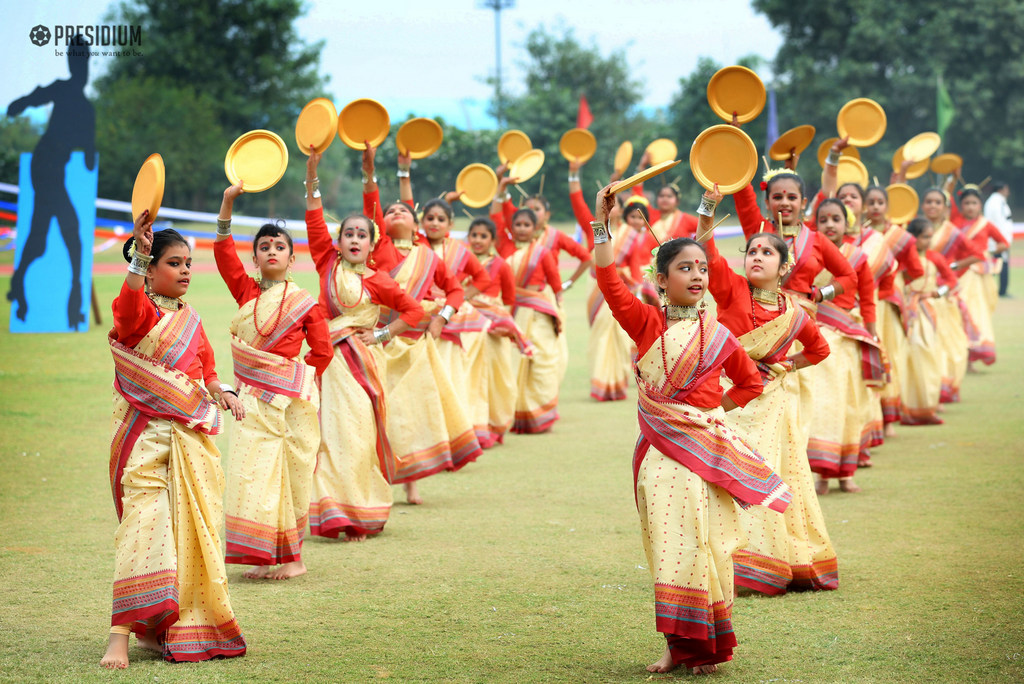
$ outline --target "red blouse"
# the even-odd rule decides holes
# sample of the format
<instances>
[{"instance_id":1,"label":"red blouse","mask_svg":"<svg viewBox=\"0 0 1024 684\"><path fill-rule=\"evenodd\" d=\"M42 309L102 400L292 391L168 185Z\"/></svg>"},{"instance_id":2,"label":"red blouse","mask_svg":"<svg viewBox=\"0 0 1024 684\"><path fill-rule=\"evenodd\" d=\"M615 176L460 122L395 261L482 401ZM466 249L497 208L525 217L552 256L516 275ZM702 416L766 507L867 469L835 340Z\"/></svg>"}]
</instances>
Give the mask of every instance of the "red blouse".
<instances>
[{"instance_id":1,"label":"red blouse","mask_svg":"<svg viewBox=\"0 0 1024 684\"><path fill-rule=\"evenodd\" d=\"M732 270L725 259L718 251L712 238L704 245L709 261L709 289L717 304L718 320L738 337L754 329L753 317L759 327L777 318L781 312L777 310L769 310L756 303L750 293L749 284L745 277ZM798 333L797 338L803 345L803 354L813 366L828 356L831 350L815 324L809 317Z\"/></svg>"},{"instance_id":2,"label":"red blouse","mask_svg":"<svg viewBox=\"0 0 1024 684\"><path fill-rule=\"evenodd\" d=\"M146 294L143 288L131 290L125 281L118 296L112 301L112 308L116 338L120 343L133 349L155 326L164 312L158 313L158 308ZM185 373L192 379L203 382L207 385L219 381L215 368L214 353L203 328L200 323L200 346L198 352Z\"/></svg>"},{"instance_id":3,"label":"red blouse","mask_svg":"<svg viewBox=\"0 0 1024 684\"><path fill-rule=\"evenodd\" d=\"M905 282L910 282L924 275L924 270L919 257L914 239L909 239L901 251L894 254L898 267L889 271L876 283L879 301L888 299L895 294L895 277L898 273L903 272Z\"/></svg>"},{"instance_id":4,"label":"red blouse","mask_svg":"<svg viewBox=\"0 0 1024 684\"><path fill-rule=\"evenodd\" d=\"M587 261L591 259L588 249L576 242L564 233L548 226L545 230L554 231L555 237L552 251L557 265L560 252L566 252L579 261ZM514 243L508 232L511 222L511 218L518 209L509 199L505 201L502 214L491 214L491 218L498 227L497 236L499 247L503 242Z\"/></svg>"},{"instance_id":5,"label":"red blouse","mask_svg":"<svg viewBox=\"0 0 1024 684\"><path fill-rule=\"evenodd\" d=\"M296 358L301 350L303 338L309 343L310 353L305 356L306 363L315 367L318 375L323 373L333 358L333 351L323 312L318 305L309 311L305 317L288 331L275 346L265 351L290 359ZM236 302L240 306L257 297L260 292L260 285L248 275L238 255L233 237L214 243L214 254L218 269Z\"/></svg>"},{"instance_id":6,"label":"red blouse","mask_svg":"<svg viewBox=\"0 0 1024 684\"><path fill-rule=\"evenodd\" d=\"M628 289L614 266L596 268L598 285L605 297L613 316L636 344L638 349L637 358L641 358L657 341L665 330L665 313L658 307L643 303ZM725 393L738 406L743 406L763 392L763 383L755 365L742 348L738 347L716 371L706 376L686 398L686 403L701 408L720 407L723 393L720 378L723 369L735 385Z\"/></svg>"},{"instance_id":7,"label":"red blouse","mask_svg":"<svg viewBox=\"0 0 1024 684\"><path fill-rule=\"evenodd\" d=\"M951 288L955 287L958 283L958 274L950 268L949 263L945 256L939 252L931 250L927 250L925 254L926 258L935 265L938 271L937 276L937 285L941 286L945 285Z\"/></svg>"},{"instance_id":8,"label":"red blouse","mask_svg":"<svg viewBox=\"0 0 1024 684\"><path fill-rule=\"evenodd\" d=\"M446 238L440 247L442 251L439 255L436 248L426 240L426 245L434 251L443 261L445 250L450 249L456 249L460 246L469 253L462 270L454 274L457 281L463 284L468 278L473 287L482 293L491 286L491 278L478 259L464 244L458 242L451 238Z\"/></svg>"},{"instance_id":9,"label":"red blouse","mask_svg":"<svg viewBox=\"0 0 1024 684\"><path fill-rule=\"evenodd\" d=\"M423 316L423 310L419 303L405 292L387 273L367 268L362 279L363 287L368 293L372 302L400 312L400 319L414 328ZM319 302L324 311L328 311L325 292L327 281L331 277L335 258L340 258L323 217L322 209L307 210L306 219L308 244L320 278L321 290Z\"/></svg>"},{"instance_id":10,"label":"red blouse","mask_svg":"<svg viewBox=\"0 0 1024 684\"><path fill-rule=\"evenodd\" d=\"M517 286L523 287L538 286L543 287L545 283L551 286L552 290L556 293L562 292L561 277L553 251L545 251L540 258L540 268L535 269L529 280L525 283L516 283ZM501 214L495 214L490 217L495 222L499 239L497 247L498 253L506 259L510 258L517 250L514 242L507 236L505 228L505 217ZM504 233L505 241L500 239Z\"/></svg>"},{"instance_id":11,"label":"red blouse","mask_svg":"<svg viewBox=\"0 0 1024 684\"><path fill-rule=\"evenodd\" d=\"M785 285L785 289L810 297L814 280L823 269L831 273L835 282L841 286L844 291L852 291L857 283L853 269L835 246L821 233L812 229L812 253L805 258L806 263L793 273ZM732 196L746 239L758 232L778 233L774 222L762 215L752 186L747 186ZM784 238L791 249L796 238Z\"/></svg>"},{"instance_id":12,"label":"red blouse","mask_svg":"<svg viewBox=\"0 0 1024 684\"><path fill-rule=\"evenodd\" d=\"M501 256L493 255L486 263L484 267L490 271L497 270L497 278L492 277L487 289L480 292L489 297L500 297L503 303L510 306L514 305L516 288L514 276L510 267Z\"/></svg>"},{"instance_id":13,"label":"red blouse","mask_svg":"<svg viewBox=\"0 0 1024 684\"><path fill-rule=\"evenodd\" d=\"M876 319L875 292L876 287L872 271L865 255L858 266L854 267L855 276L857 281L857 291L850 290L836 296L833 301L834 305L845 310L849 311L859 304L861 317L865 323L874 323Z\"/></svg>"}]
</instances>

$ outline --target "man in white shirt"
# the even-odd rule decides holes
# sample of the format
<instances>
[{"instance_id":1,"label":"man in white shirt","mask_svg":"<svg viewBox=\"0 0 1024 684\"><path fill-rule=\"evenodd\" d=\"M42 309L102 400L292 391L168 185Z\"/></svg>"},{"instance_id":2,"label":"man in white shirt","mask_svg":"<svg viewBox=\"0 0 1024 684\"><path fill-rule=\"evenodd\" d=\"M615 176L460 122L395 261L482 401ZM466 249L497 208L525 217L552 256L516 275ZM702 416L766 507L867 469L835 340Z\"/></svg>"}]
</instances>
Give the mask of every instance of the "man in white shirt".
<instances>
[{"instance_id":1,"label":"man in white shirt","mask_svg":"<svg viewBox=\"0 0 1024 684\"><path fill-rule=\"evenodd\" d=\"M1010 192L1009 187L1005 182L997 181L992 184L992 191L984 206L984 215L987 220L997 227L1011 246L1013 241L1013 222L1011 218L1011 211L1007 201ZM999 297L1008 297L1008 285L1010 266L1010 250L1006 250L1000 255L1003 262L1000 274Z\"/></svg>"}]
</instances>

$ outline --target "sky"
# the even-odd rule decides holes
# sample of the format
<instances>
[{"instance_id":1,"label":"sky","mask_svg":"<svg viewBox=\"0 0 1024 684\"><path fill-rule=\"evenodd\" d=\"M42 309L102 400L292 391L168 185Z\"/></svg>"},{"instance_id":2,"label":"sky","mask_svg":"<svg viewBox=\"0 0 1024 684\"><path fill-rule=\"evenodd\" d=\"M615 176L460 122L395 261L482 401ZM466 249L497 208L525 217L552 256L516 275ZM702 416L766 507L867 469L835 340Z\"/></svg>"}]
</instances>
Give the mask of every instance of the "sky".
<instances>
[{"instance_id":1,"label":"sky","mask_svg":"<svg viewBox=\"0 0 1024 684\"><path fill-rule=\"evenodd\" d=\"M495 12L480 7L480 0L377 0L373 2L307 0L308 12L296 23L299 34L308 41L325 40L320 69L331 78L328 87L339 108L355 98L370 97L382 102L396 121L411 113L420 116L441 116L462 128L493 128L486 106L493 90L483 81L495 71ZM539 26L551 31L570 26L580 43L597 46L604 56L621 49L630 68L644 85L643 109L651 110L668 105L681 79L691 73L702 55L726 65L752 53L771 59L782 42L781 36L743 0L515 0L515 7L501 12L502 72L505 92L522 93L526 35ZM40 85L68 76L66 59L55 55L54 43L39 48L28 39L32 27L42 24L53 32L56 25L101 25L112 0L78 0L74 3L38 0L6 4L0 35L4 46L4 78L0 80L0 102L3 106ZM109 59L134 59L128 56L91 59L92 78L101 73ZM45 108L28 111L38 120L47 117Z\"/></svg>"}]
</instances>

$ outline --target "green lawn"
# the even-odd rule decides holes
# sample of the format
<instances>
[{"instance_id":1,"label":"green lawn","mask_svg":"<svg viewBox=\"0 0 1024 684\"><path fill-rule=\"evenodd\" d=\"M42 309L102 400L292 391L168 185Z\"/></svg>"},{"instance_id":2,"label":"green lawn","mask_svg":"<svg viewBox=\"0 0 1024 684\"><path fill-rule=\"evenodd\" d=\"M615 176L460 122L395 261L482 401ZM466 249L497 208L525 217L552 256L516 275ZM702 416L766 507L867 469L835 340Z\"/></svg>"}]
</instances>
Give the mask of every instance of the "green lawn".
<instances>
[{"instance_id":1,"label":"green lawn","mask_svg":"<svg viewBox=\"0 0 1024 684\"><path fill-rule=\"evenodd\" d=\"M361 545L312 539L304 546L309 575L281 583L243 581L239 565L229 568L232 601L250 648L246 658L173 666L133 647L128 671L104 672L98 666L109 624L115 519L107 473L112 364L104 336L122 275L95 278L106 324L78 335L0 335L0 521L0 681L256 681L639 682L651 679L642 666L659 656L665 642L654 630L651 580L642 551L631 485L630 460L636 433L635 400L599 405L588 398L584 283L566 295L571 361L554 432L543 436L512 436L459 474L435 476L421 483L425 506L396 505L384 534ZM1021 412L1024 354L1024 294L1015 299L1001 300L997 314L999 364L965 380L962 403L948 408L944 427L905 428L874 455L877 466L858 475L864 494L826 496L822 505L841 564L839 592L738 598L733 616L740 646L715 679L740 682L1024 681L1024 431ZM189 299L203 316L226 378L231 375L226 328L235 307L216 274L196 276ZM0 318L5 328L10 306L0 297ZM299 283L313 289L315 276L298 273ZM1019 294L1024 271L1012 274Z\"/></svg>"}]
</instances>

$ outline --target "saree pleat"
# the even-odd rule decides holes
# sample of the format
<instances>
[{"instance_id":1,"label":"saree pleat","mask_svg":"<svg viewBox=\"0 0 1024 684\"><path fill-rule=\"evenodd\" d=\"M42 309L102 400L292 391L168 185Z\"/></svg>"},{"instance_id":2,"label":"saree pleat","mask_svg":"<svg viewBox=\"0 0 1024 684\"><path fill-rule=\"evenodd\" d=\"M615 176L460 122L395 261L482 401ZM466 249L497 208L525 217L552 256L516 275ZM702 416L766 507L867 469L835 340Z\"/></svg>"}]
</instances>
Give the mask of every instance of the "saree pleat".
<instances>
[{"instance_id":1,"label":"saree pleat","mask_svg":"<svg viewBox=\"0 0 1024 684\"><path fill-rule=\"evenodd\" d=\"M521 356L518 361L517 380L517 396L511 432L530 434L548 431L558 418L558 403L561 359L555 325L552 316L524 306L518 308L515 314L515 322L535 347L532 356Z\"/></svg>"},{"instance_id":2,"label":"saree pleat","mask_svg":"<svg viewBox=\"0 0 1024 684\"><path fill-rule=\"evenodd\" d=\"M626 399L626 389L630 381L631 373L631 358L634 345L626 333L616 321L606 304L601 304L592 321L588 343L587 352L590 369L590 396L599 401L612 401Z\"/></svg>"}]
</instances>

